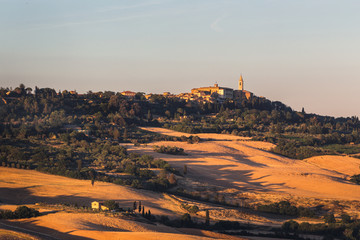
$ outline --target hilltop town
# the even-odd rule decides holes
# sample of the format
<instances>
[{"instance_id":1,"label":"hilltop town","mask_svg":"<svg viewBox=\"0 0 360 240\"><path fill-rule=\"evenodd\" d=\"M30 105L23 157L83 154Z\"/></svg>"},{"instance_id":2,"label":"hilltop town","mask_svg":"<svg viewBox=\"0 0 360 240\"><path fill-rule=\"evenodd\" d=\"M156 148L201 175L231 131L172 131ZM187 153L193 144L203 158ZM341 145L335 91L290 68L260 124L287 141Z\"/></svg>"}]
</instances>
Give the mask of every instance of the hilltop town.
<instances>
[{"instance_id":1,"label":"hilltop town","mask_svg":"<svg viewBox=\"0 0 360 240\"><path fill-rule=\"evenodd\" d=\"M193 88L190 93L183 93L176 96L181 99L194 101L201 102L222 102L226 100L232 100L237 101L245 98L249 100L254 94L244 89L244 80L241 75L238 84L238 89L236 90L230 88L224 87L219 86L218 84L214 84L214 86L207 87Z\"/></svg>"},{"instance_id":2,"label":"hilltop town","mask_svg":"<svg viewBox=\"0 0 360 240\"><path fill-rule=\"evenodd\" d=\"M238 84L238 89L234 89L220 86L218 84L214 84L214 86L195 88L191 89L191 93L181 93L176 95L169 92L164 92L162 95L166 97L173 98L182 99L187 101L191 101L200 103L204 103L208 102L213 103L217 102L221 103L227 100L240 101L245 98L249 100L253 97L253 93L249 92L244 89L244 80L241 74ZM137 92L128 91L122 91L121 94L128 97L135 97ZM153 94L145 94L146 99L150 99Z\"/></svg>"},{"instance_id":3,"label":"hilltop town","mask_svg":"<svg viewBox=\"0 0 360 240\"><path fill-rule=\"evenodd\" d=\"M161 94L147 94L128 90L120 92L120 94L130 99L134 99L137 95L142 95L148 100L152 98L152 96L157 95L163 96L169 98L174 98L180 100L190 101L200 103L222 103L225 101L240 101L244 99L251 100L254 95L253 93L244 89L244 80L241 74L239 81L238 82L238 89L234 89L220 86L216 83L214 86L194 88L188 93L173 94L169 92L165 92ZM22 92L29 94L32 92L32 88L28 87L26 88L18 87L13 90L9 89L1 89L0 91L6 92L2 94L2 100L5 104L7 103L6 99L10 99L17 96L22 94ZM53 94L60 95L65 95L82 96L85 94L80 94L74 90L69 91L65 90L57 93L54 92ZM107 94L105 94L102 92L90 92L90 93L102 97Z\"/></svg>"}]
</instances>

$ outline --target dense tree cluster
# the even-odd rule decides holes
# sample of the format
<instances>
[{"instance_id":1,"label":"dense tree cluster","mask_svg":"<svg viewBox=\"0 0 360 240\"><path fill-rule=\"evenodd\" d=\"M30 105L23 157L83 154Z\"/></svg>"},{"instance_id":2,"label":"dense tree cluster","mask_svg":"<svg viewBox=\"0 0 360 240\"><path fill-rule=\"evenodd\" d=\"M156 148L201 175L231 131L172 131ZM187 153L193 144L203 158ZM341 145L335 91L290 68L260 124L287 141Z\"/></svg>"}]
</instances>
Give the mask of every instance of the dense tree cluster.
<instances>
[{"instance_id":1,"label":"dense tree cluster","mask_svg":"<svg viewBox=\"0 0 360 240\"><path fill-rule=\"evenodd\" d=\"M178 121L168 121L163 126L170 129L191 133L222 133L248 137L252 137L255 140L267 141L278 145L272 150L276 153L297 159L302 159L317 155L330 154L352 154L360 152L360 123L358 117L344 118L337 118L304 113L295 111L278 102L272 103L267 100L261 99L264 103L268 102L268 104L258 105L245 105L246 107L230 104L225 102L221 107L219 111L209 115L194 116Z\"/></svg>"},{"instance_id":2,"label":"dense tree cluster","mask_svg":"<svg viewBox=\"0 0 360 240\"><path fill-rule=\"evenodd\" d=\"M30 208L26 206L18 206L15 211L5 210L0 210L0 219L13 219L30 218L40 216L40 212L32 208Z\"/></svg>"},{"instance_id":3,"label":"dense tree cluster","mask_svg":"<svg viewBox=\"0 0 360 240\"><path fill-rule=\"evenodd\" d=\"M355 240L360 238L360 221L353 221L345 223L344 222L340 223L318 224L311 224L307 222L303 222L299 224L298 222L291 220L286 222L282 224L282 229L287 232L293 232L299 234L312 234L324 236L329 237L326 239L338 239L336 238Z\"/></svg>"},{"instance_id":4,"label":"dense tree cluster","mask_svg":"<svg viewBox=\"0 0 360 240\"><path fill-rule=\"evenodd\" d=\"M258 211L266 212L271 213L283 215L293 216L308 217L314 217L316 213L312 210L308 208L292 206L290 202L286 201L280 201L282 202L278 202L266 205L259 205L257 208Z\"/></svg>"},{"instance_id":5,"label":"dense tree cluster","mask_svg":"<svg viewBox=\"0 0 360 240\"><path fill-rule=\"evenodd\" d=\"M183 148L181 148L174 146L175 147L170 146L166 146L162 145L162 146L155 145L153 148L154 151L160 153L175 155L186 155Z\"/></svg>"},{"instance_id":6,"label":"dense tree cluster","mask_svg":"<svg viewBox=\"0 0 360 240\"><path fill-rule=\"evenodd\" d=\"M90 142L82 140L72 144L60 147L28 145L10 141L5 143L0 146L0 162L2 166L31 169L35 169L39 171L81 179L87 179L111 182L124 185L130 185L137 188L146 188L156 190L163 190L171 186L169 180L171 175L167 174L157 176L148 168L159 168L165 171L175 172L166 161L159 159L155 159L149 155L128 154L125 148L117 144L104 141L98 141Z\"/></svg>"},{"instance_id":7,"label":"dense tree cluster","mask_svg":"<svg viewBox=\"0 0 360 240\"><path fill-rule=\"evenodd\" d=\"M350 181L352 182L360 185L360 174L355 175L351 176Z\"/></svg>"}]
</instances>

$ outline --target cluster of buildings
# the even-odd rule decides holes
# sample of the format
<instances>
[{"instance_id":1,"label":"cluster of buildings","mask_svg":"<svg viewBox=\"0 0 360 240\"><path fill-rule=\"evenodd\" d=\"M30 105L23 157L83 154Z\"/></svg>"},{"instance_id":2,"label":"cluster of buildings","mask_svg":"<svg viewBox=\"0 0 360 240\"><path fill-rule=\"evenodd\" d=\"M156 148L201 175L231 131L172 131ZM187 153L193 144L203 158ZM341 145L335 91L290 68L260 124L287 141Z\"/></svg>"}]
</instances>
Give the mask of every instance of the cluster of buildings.
<instances>
[{"instance_id":1,"label":"cluster of buildings","mask_svg":"<svg viewBox=\"0 0 360 240\"><path fill-rule=\"evenodd\" d=\"M221 102L227 100L240 100L246 98L246 99L250 99L254 96L251 92L244 90L244 80L242 76L240 76L240 78L238 82L238 88L239 89L235 90L231 88L224 87L220 87L218 84L214 84L214 86L207 87L193 88L190 93L182 94L181 93L179 97L182 99L203 102L214 102L216 101Z\"/></svg>"},{"instance_id":2,"label":"cluster of buildings","mask_svg":"<svg viewBox=\"0 0 360 240\"><path fill-rule=\"evenodd\" d=\"M205 103L208 102L222 102L226 100L233 100L235 101L245 99L249 100L253 97L253 93L248 91L244 90L244 80L241 75L238 84L238 90L234 89L225 87L221 87L217 84L214 84L214 86L195 88L191 89L191 93L181 93L177 95L170 94L169 92L165 92L161 95L168 97L183 99L187 101L192 101ZM120 93L125 96L130 98L135 96L137 93L129 91L125 91ZM151 98L152 94L144 95L147 99Z\"/></svg>"},{"instance_id":3,"label":"cluster of buildings","mask_svg":"<svg viewBox=\"0 0 360 240\"><path fill-rule=\"evenodd\" d=\"M223 102L227 100L240 101L244 99L251 100L254 94L244 89L244 80L241 75L238 81L238 89L234 89L220 86L217 83L212 86L206 87L193 88L190 93L181 93L177 95L166 92L159 94L164 97L182 99L188 101L203 103L212 102ZM7 104L7 99L11 99L17 97L21 92L21 88L17 88L14 90L10 90L6 89L1 92L0 103ZM84 94L79 94L75 91L69 91L65 90L60 93L60 90L57 94L54 89L44 89L46 90L50 90L50 94L82 96ZM124 91L120 93L127 98L133 99L137 96L138 92L128 91ZM147 94L141 93L140 96L143 95L147 100L151 99L154 94ZM101 92L93 93L101 98L109 94ZM31 94L31 88L27 88L26 91ZM89 101L91 104L92 100ZM109 92L113 94L115 93ZM42 89L39 90L42 91Z\"/></svg>"},{"instance_id":4,"label":"cluster of buildings","mask_svg":"<svg viewBox=\"0 0 360 240\"><path fill-rule=\"evenodd\" d=\"M93 201L91 204L91 206L92 210L96 210L109 211L109 208L106 206L105 206L103 201Z\"/></svg>"}]
</instances>

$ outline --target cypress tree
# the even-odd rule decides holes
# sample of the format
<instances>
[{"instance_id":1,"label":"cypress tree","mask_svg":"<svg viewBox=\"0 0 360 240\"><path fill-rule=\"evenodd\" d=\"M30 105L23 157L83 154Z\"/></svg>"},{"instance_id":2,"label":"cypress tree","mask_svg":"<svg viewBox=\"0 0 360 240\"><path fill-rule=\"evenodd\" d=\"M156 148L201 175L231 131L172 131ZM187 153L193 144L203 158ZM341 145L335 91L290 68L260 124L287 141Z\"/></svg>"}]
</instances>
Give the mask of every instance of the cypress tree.
<instances>
[{"instance_id":1,"label":"cypress tree","mask_svg":"<svg viewBox=\"0 0 360 240\"><path fill-rule=\"evenodd\" d=\"M147 119L149 121L153 120L152 119L152 115L150 110L148 110Z\"/></svg>"},{"instance_id":2,"label":"cypress tree","mask_svg":"<svg viewBox=\"0 0 360 240\"><path fill-rule=\"evenodd\" d=\"M125 127L123 135L123 138L125 141L128 137L128 132L126 128Z\"/></svg>"},{"instance_id":3,"label":"cypress tree","mask_svg":"<svg viewBox=\"0 0 360 240\"><path fill-rule=\"evenodd\" d=\"M206 210L206 214L205 225L208 226L209 226L210 223L209 210Z\"/></svg>"},{"instance_id":4,"label":"cypress tree","mask_svg":"<svg viewBox=\"0 0 360 240\"><path fill-rule=\"evenodd\" d=\"M92 186L94 186L95 180L96 179L92 178L91 181Z\"/></svg>"}]
</instances>

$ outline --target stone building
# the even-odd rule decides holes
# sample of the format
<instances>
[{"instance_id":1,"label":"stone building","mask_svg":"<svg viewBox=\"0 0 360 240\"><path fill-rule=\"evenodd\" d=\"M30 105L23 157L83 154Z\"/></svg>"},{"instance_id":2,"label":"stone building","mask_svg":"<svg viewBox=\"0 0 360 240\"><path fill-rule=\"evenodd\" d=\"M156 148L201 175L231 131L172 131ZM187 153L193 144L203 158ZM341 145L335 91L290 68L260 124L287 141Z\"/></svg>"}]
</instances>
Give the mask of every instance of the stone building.
<instances>
[{"instance_id":1,"label":"stone building","mask_svg":"<svg viewBox=\"0 0 360 240\"><path fill-rule=\"evenodd\" d=\"M191 93L197 95L201 95L214 96L214 95L221 100L229 99L233 99L233 89L229 88L221 87L220 88L218 84L214 84L214 86L206 87L195 88L191 90Z\"/></svg>"},{"instance_id":2,"label":"stone building","mask_svg":"<svg viewBox=\"0 0 360 240\"><path fill-rule=\"evenodd\" d=\"M105 206L104 206L102 201L93 201L91 204L92 209L95 210L109 211L109 208Z\"/></svg>"},{"instance_id":3,"label":"stone building","mask_svg":"<svg viewBox=\"0 0 360 240\"><path fill-rule=\"evenodd\" d=\"M122 95L127 97L130 98L134 98L136 94L136 92L128 91L124 91L120 93L122 94Z\"/></svg>"},{"instance_id":4,"label":"stone building","mask_svg":"<svg viewBox=\"0 0 360 240\"><path fill-rule=\"evenodd\" d=\"M238 90L243 91L244 89L244 81L242 76L241 74L239 81L239 85Z\"/></svg>"},{"instance_id":5,"label":"stone building","mask_svg":"<svg viewBox=\"0 0 360 240\"><path fill-rule=\"evenodd\" d=\"M195 88L191 89L191 93L183 93L176 95L177 98L182 99L188 101L193 101L201 103L212 102L222 102L228 100L240 101L243 99L251 100L253 96L251 92L244 90L244 80L241 74L238 84L238 89L236 90L229 88L225 87L221 87L217 84L214 84L214 86Z\"/></svg>"},{"instance_id":6,"label":"stone building","mask_svg":"<svg viewBox=\"0 0 360 240\"><path fill-rule=\"evenodd\" d=\"M249 100L253 97L253 93L252 93L248 91L244 90L244 80L241 74L238 84L238 90L234 90L233 96L234 94L234 100L238 100L245 99L245 98Z\"/></svg>"}]
</instances>

